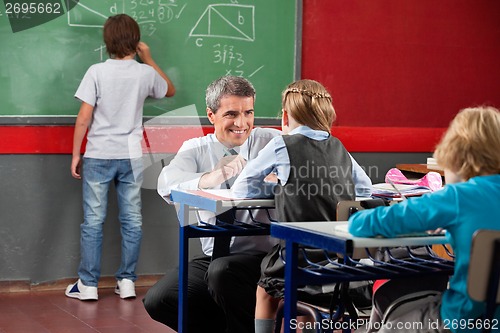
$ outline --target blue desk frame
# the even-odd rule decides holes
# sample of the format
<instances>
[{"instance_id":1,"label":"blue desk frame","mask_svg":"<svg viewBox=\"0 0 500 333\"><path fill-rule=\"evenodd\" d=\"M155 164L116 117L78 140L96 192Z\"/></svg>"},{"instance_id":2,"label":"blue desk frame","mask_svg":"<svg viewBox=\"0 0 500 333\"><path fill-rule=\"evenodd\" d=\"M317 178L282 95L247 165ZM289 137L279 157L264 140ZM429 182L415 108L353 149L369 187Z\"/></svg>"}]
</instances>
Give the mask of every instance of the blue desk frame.
<instances>
[{"instance_id":1,"label":"blue desk frame","mask_svg":"<svg viewBox=\"0 0 500 333\"><path fill-rule=\"evenodd\" d=\"M211 195L207 192L199 191L190 191L172 190L171 195L171 200L179 205L178 217L181 225L179 232L179 302L178 333L187 333L188 311L187 296L188 274L189 248L189 238L213 237L251 236L256 235L269 235L270 231L269 224L256 222L250 223L246 223L239 221L224 221L218 220L216 225L205 223L190 224L189 213L194 210L204 210L212 212L217 215L225 212L229 210L241 210L274 209L274 199L228 199Z\"/></svg>"},{"instance_id":2,"label":"blue desk frame","mask_svg":"<svg viewBox=\"0 0 500 333\"><path fill-rule=\"evenodd\" d=\"M413 260L402 260L396 264L376 262L374 266L368 265L360 265L358 261L351 259L355 248L367 248L378 247L385 248L401 246L422 246L447 243L444 236L388 238L362 238L354 237L347 233L336 230L335 225L345 224L348 222L293 222L289 223L271 223L271 235L284 240L286 244L285 259L285 295L284 314L285 332L296 332L290 327L291 320L297 316L297 286L306 284L316 285L329 283L412 277L431 274L440 274L453 275L454 262L436 256L429 260L417 258ZM307 269L299 268L298 261L299 245L304 245L336 252L344 256L345 263L335 268L316 267L312 266Z\"/></svg>"}]
</instances>

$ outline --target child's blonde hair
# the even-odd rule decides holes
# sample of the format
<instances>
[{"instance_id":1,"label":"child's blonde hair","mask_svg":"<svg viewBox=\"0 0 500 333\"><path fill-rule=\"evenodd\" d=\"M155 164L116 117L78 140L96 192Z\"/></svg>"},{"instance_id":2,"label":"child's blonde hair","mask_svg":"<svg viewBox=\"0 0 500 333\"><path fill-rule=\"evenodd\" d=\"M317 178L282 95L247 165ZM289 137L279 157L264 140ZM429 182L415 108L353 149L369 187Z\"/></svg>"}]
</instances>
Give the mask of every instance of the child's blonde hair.
<instances>
[{"instance_id":1,"label":"child's blonde hair","mask_svg":"<svg viewBox=\"0 0 500 333\"><path fill-rule=\"evenodd\" d=\"M313 80L300 80L292 83L282 92L282 108L288 112L298 123L305 125L315 130L322 130L330 133L332 125L336 118L336 114L332 104L332 100L331 96L324 86L318 82Z\"/></svg>"},{"instance_id":2,"label":"child's blonde hair","mask_svg":"<svg viewBox=\"0 0 500 333\"><path fill-rule=\"evenodd\" d=\"M493 107L485 106L480 107L468 108L462 110L456 115L435 151L434 155L437 161L441 166L450 170L466 180L475 176L484 175L496 174L500 173L500 114L499 110Z\"/></svg>"}]
</instances>

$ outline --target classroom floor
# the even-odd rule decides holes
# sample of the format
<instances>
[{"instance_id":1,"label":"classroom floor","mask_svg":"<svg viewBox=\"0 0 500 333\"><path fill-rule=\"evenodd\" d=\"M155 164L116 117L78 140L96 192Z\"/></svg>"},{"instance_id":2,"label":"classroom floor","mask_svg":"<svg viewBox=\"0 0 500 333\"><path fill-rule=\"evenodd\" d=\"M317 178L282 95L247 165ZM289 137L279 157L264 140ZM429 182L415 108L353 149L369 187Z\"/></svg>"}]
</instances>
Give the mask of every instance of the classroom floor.
<instances>
[{"instance_id":1,"label":"classroom floor","mask_svg":"<svg viewBox=\"0 0 500 333\"><path fill-rule=\"evenodd\" d=\"M84 302L66 297L63 290L47 291L0 293L0 333L137 333L173 333L174 331L150 318L143 306L142 299L149 287L136 287L137 298L130 300L122 300L114 292L113 288L99 288L99 300Z\"/></svg>"},{"instance_id":2,"label":"classroom floor","mask_svg":"<svg viewBox=\"0 0 500 333\"><path fill-rule=\"evenodd\" d=\"M136 287L137 298L129 300L122 300L115 294L113 288L99 288L99 300L85 302L69 298L64 295L64 290L9 292L0 292L0 333L175 333L175 331L151 319L145 310L142 303L142 299L149 287ZM341 333L337 329L335 333Z\"/></svg>"}]
</instances>

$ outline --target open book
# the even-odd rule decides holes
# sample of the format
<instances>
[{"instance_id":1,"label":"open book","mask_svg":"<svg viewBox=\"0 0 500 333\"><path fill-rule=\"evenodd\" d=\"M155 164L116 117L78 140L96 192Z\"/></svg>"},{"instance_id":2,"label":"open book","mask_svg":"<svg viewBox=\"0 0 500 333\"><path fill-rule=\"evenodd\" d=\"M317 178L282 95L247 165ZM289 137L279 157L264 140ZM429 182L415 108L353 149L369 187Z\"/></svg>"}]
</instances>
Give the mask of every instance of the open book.
<instances>
[{"instance_id":1,"label":"open book","mask_svg":"<svg viewBox=\"0 0 500 333\"><path fill-rule=\"evenodd\" d=\"M439 166L435 158L427 158L427 164L426 164L428 169L435 170L443 170L443 167Z\"/></svg>"},{"instance_id":2,"label":"open book","mask_svg":"<svg viewBox=\"0 0 500 333\"><path fill-rule=\"evenodd\" d=\"M372 196L387 198L401 198L400 194L395 190L391 184L385 183L381 183L372 185ZM426 193L430 193L431 189L428 187L420 185L395 184L396 188L402 194L407 197L416 196L420 196Z\"/></svg>"}]
</instances>

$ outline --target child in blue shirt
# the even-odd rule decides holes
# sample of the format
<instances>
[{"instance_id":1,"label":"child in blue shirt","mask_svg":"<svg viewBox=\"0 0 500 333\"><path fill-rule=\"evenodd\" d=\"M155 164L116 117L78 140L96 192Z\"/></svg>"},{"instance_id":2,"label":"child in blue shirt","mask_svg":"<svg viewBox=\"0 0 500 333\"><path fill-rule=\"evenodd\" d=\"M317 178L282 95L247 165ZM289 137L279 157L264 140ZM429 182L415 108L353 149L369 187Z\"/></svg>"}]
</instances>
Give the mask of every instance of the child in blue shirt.
<instances>
[{"instance_id":1,"label":"child in blue shirt","mask_svg":"<svg viewBox=\"0 0 500 333\"><path fill-rule=\"evenodd\" d=\"M102 239L102 229L106 214L109 186L114 182L118 198L119 218L121 224L122 246L121 265L116 273L117 285L115 291L122 298L136 297L134 281L138 278L135 273L142 235L141 190L143 175L141 140L143 136L142 118L144 101L147 97L160 98L173 96L175 92L174 85L153 59L148 46L140 40L140 30L136 21L126 14L120 14L108 18L103 29L103 36L107 51L111 59L91 66L86 73L75 95L82 103L75 124L71 170L72 177L82 180L84 221L81 227L81 259L78 271L79 280L68 286L65 293L69 297L84 300L98 300L97 286L100 274ZM88 129L87 142L83 162L80 155L83 139ZM134 58L137 54L144 63L139 63Z\"/></svg>"},{"instance_id":2,"label":"child in blue shirt","mask_svg":"<svg viewBox=\"0 0 500 333\"><path fill-rule=\"evenodd\" d=\"M498 151L500 144L500 112L492 107L478 107L461 110L456 116L436 149L435 154L438 164L444 168L446 185L442 190L387 207L381 207L356 213L349 220L349 230L352 235L360 237L374 237L380 235L386 237L394 237L401 234L444 228L455 255L455 271L449 282L449 288L438 296L430 297L421 306L409 305L410 310L389 318L390 323L386 323L378 332L391 332L390 326L396 327L397 322L421 322L423 326L421 331L413 328L411 332L429 332L428 323L434 323L438 320L440 324L438 332L458 332L462 330L452 323L480 318L485 310L484 304L474 301L468 296L467 287L468 270L473 233L480 229L500 230L500 206L498 202L500 195L500 155ZM500 309L497 309L495 318L500 321ZM474 331L469 328L464 331Z\"/></svg>"}]
</instances>

